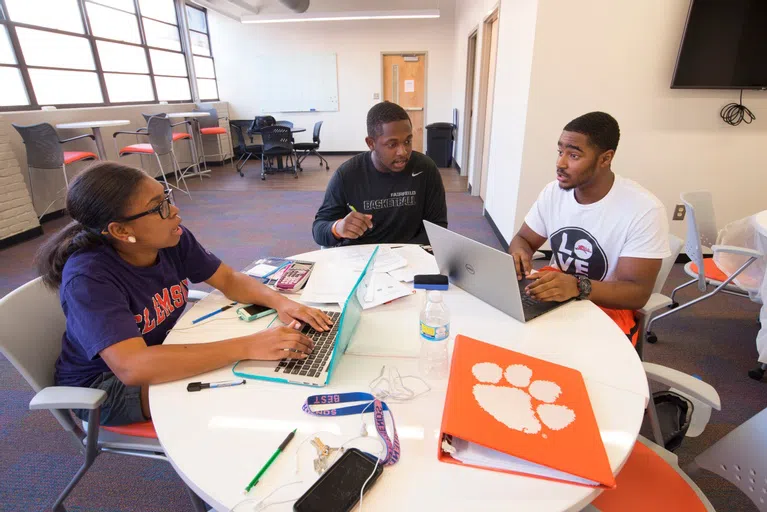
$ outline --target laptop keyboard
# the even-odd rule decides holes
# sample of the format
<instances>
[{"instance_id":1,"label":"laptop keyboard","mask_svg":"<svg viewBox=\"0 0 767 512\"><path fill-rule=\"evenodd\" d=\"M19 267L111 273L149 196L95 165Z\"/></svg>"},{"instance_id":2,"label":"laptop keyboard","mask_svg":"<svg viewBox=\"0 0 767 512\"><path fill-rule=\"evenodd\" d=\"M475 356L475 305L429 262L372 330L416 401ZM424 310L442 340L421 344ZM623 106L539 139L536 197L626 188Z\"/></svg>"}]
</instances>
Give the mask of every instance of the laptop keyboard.
<instances>
[{"instance_id":1,"label":"laptop keyboard","mask_svg":"<svg viewBox=\"0 0 767 512\"><path fill-rule=\"evenodd\" d=\"M322 332L317 331L308 324L305 324L301 332L313 340L315 344L313 352L307 358L303 360L287 358L281 360L275 369L275 373L280 373L286 375L293 375L311 377L317 377L322 374L328 365L333 349L338 332L338 322L340 318L340 313L334 312L324 311L330 318L332 323L332 327L330 331Z\"/></svg>"}]
</instances>

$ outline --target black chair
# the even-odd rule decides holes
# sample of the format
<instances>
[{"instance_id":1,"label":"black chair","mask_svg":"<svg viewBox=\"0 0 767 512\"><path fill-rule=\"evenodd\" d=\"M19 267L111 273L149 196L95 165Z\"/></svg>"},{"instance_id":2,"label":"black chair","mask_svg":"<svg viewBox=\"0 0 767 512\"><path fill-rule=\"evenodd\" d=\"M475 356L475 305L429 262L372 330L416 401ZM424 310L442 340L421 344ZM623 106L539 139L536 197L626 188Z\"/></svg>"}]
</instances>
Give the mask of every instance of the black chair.
<instances>
[{"instance_id":1,"label":"black chair","mask_svg":"<svg viewBox=\"0 0 767 512\"><path fill-rule=\"evenodd\" d=\"M277 158L279 163L278 170L289 170L293 172L295 178L298 178L298 173L299 167L294 164L284 167L281 165L282 157L290 158L291 162L297 162L297 155L294 147L291 129L288 127L278 125L262 127L260 131L263 140L261 180L265 180L265 176L267 171L266 159ZM275 170L272 166L268 170Z\"/></svg>"},{"instance_id":2,"label":"black chair","mask_svg":"<svg viewBox=\"0 0 767 512\"><path fill-rule=\"evenodd\" d=\"M275 122L278 125L285 126L291 128L293 128L293 122L285 120L279 120Z\"/></svg>"},{"instance_id":3,"label":"black chair","mask_svg":"<svg viewBox=\"0 0 767 512\"><path fill-rule=\"evenodd\" d=\"M323 122L324 121L320 121L315 124L313 134L313 142L309 143L300 143L294 144L295 151L302 153L298 160L299 168L302 161L309 155L316 155L320 160L320 165L325 164L326 170L329 170L329 165L327 161L318 151L320 144L320 132Z\"/></svg>"},{"instance_id":4,"label":"black chair","mask_svg":"<svg viewBox=\"0 0 767 512\"><path fill-rule=\"evenodd\" d=\"M276 122L275 118L271 116L256 116L248 129L248 135L252 135L256 133L260 133L260 131L263 127L270 126L275 126Z\"/></svg>"},{"instance_id":5,"label":"black chair","mask_svg":"<svg viewBox=\"0 0 767 512\"><path fill-rule=\"evenodd\" d=\"M245 134L252 122L248 120L230 120L230 130L233 135L233 145L234 153L238 158L236 168L241 177L244 177L242 169L250 158L256 156L260 156L263 150L263 144L252 144L253 140L253 135L248 136L251 144L247 143Z\"/></svg>"}]
</instances>

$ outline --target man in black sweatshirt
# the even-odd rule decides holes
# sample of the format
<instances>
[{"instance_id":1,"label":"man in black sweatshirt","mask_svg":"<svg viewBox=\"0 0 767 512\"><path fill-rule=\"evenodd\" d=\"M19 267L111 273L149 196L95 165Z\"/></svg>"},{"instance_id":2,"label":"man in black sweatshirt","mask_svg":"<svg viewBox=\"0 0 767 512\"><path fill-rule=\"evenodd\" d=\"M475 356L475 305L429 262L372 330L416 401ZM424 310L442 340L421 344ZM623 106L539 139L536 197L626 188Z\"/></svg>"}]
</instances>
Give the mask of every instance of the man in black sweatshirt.
<instances>
[{"instance_id":1,"label":"man in black sweatshirt","mask_svg":"<svg viewBox=\"0 0 767 512\"><path fill-rule=\"evenodd\" d=\"M381 102L372 107L367 115L367 133L366 142L370 151L355 156L340 166L329 182L323 202L316 215L313 225L313 235L315 242L322 246L386 243L429 243L422 221L427 220L447 228L447 211L444 187L437 165L428 156L412 150L412 124L406 110L392 102Z\"/></svg>"}]
</instances>

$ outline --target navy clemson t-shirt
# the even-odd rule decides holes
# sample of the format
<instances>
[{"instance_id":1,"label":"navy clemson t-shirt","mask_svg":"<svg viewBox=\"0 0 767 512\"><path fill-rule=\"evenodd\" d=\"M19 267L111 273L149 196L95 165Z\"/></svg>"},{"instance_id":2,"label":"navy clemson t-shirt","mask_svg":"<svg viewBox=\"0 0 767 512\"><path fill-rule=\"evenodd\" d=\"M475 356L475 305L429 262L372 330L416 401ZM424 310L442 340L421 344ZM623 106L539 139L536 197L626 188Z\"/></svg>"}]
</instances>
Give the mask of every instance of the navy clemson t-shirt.
<instances>
[{"instance_id":1,"label":"navy clemson t-shirt","mask_svg":"<svg viewBox=\"0 0 767 512\"><path fill-rule=\"evenodd\" d=\"M87 387L109 368L99 355L100 351L114 344L131 338L142 337L148 346L161 345L183 311L187 301L189 280L196 283L210 279L222 262L201 246L190 231L182 226L181 240L176 246L160 250L156 264L150 267L136 267L123 260L111 246L105 245L92 249L74 252L65 265L60 290L60 299L66 319L66 330L62 339L62 351L56 365L55 380L57 385Z\"/></svg>"}]
</instances>

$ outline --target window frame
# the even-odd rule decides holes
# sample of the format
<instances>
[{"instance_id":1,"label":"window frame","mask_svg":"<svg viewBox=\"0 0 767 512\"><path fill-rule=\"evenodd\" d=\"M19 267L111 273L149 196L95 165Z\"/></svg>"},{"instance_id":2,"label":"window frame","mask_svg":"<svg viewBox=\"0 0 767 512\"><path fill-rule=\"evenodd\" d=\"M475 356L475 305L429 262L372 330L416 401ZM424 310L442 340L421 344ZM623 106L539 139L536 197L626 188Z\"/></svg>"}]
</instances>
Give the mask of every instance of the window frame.
<instances>
[{"instance_id":1,"label":"window frame","mask_svg":"<svg viewBox=\"0 0 767 512\"><path fill-rule=\"evenodd\" d=\"M16 60L16 64L0 64L0 66L19 69L29 102L28 105L0 106L0 112L40 110L42 106L53 106L59 109L84 108L104 106L124 106L157 104L161 102L171 104L191 103L198 100L196 80L193 67L193 55L185 21L182 17L186 15L185 9L187 5L204 12L207 26L207 10L196 5L177 0L171 0L176 14L176 25L141 14L139 0L133 0L135 12L131 12L104 4L99 0L87 0L102 7L135 16L138 26L141 43L137 43L93 35L85 0L76 0L83 25L84 32L80 33L17 22L10 20L5 0L0 0L0 25L5 26ZM26 63L16 29L25 28L87 39L94 61L94 70L86 70L62 67L30 66ZM103 101L88 103L43 104L38 101L28 69L46 69L58 71L96 72ZM127 45L144 49L148 73L142 73L123 71L104 71L97 45L97 41ZM118 102L110 100L105 74L123 74L149 77L153 99L140 101ZM147 42L143 18L175 28L179 35L180 50L151 46ZM153 67L150 54L151 49L179 54L184 58L186 77L181 77L155 73ZM182 100L159 100L154 77L184 78L188 81L190 98ZM206 33L208 40L210 46L210 35Z\"/></svg>"},{"instance_id":2,"label":"window frame","mask_svg":"<svg viewBox=\"0 0 767 512\"><path fill-rule=\"evenodd\" d=\"M197 83L194 84L200 102L209 102L220 101L220 94L218 86L218 79L215 64L215 59L210 34L210 30L207 9L192 2L184 2L184 15L186 18L186 9L191 8L202 12L205 18L205 22L206 32L202 32L192 28L187 18L186 23L186 28L188 32L192 32L203 35L207 38L210 56L196 55L193 50L191 37L186 38L189 45L189 57L192 64L195 56L205 58L210 58L213 66L213 76L212 80L214 80L216 89L216 95L215 99L202 98L197 87ZM196 73L196 68L195 72L194 81L200 80ZM210 80L210 78L201 78L204 79Z\"/></svg>"}]
</instances>

